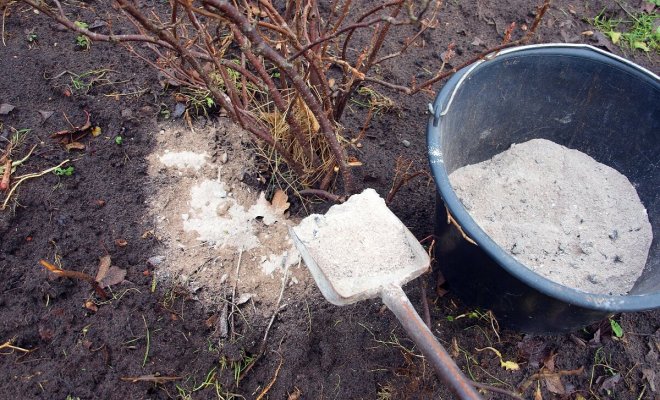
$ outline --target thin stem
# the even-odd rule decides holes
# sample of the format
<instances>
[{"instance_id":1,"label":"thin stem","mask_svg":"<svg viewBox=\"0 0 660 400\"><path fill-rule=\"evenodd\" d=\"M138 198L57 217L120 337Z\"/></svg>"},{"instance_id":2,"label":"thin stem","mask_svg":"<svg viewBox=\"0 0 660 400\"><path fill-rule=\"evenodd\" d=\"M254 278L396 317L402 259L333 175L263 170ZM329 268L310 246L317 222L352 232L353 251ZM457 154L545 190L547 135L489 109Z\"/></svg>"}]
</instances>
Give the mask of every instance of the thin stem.
<instances>
[{"instance_id":1,"label":"thin stem","mask_svg":"<svg viewBox=\"0 0 660 400\"><path fill-rule=\"evenodd\" d=\"M299 191L298 194L305 196L317 196L336 203L342 203L346 200L346 196L339 196L324 190L316 189L305 189Z\"/></svg>"},{"instance_id":2,"label":"thin stem","mask_svg":"<svg viewBox=\"0 0 660 400\"><path fill-rule=\"evenodd\" d=\"M335 159L338 164L344 179L344 189L350 193L353 189L352 177L342 149L336 137L335 131L320 105L305 82L296 71L291 63L287 62L284 58L271 47L267 45L247 19L225 0L203 0L208 4L216 8L225 14L226 17L236 24L243 34L251 41L255 48L255 53L262 55L272 62L284 73L289 77L303 100L317 118L321 128L321 132L328 143ZM119 0L123 2L126 0Z\"/></svg>"}]
</instances>

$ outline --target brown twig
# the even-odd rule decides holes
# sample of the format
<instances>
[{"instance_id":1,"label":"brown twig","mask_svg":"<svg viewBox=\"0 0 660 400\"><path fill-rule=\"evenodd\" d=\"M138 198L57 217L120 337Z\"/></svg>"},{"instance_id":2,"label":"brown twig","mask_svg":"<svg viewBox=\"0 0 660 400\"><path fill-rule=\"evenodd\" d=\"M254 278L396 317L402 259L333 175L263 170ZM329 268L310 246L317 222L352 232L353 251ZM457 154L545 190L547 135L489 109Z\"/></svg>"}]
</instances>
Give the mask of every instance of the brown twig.
<instances>
[{"instance_id":1,"label":"brown twig","mask_svg":"<svg viewBox=\"0 0 660 400\"><path fill-rule=\"evenodd\" d=\"M39 262L44 268L60 277L65 277L71 279L75 279L82 280L86 281L90 283L97 294L105 301L108 297L108 296L104 289L98 283L95 278L88 274L83 272L68 270L61 269L45 260L41 259Z\"/></svg>"},{"instance_id":2,"label":"brown twig","mask_svg":"<svg viewBox=\"0 0 660 400\"><path fill-rule=\"evenodd\" d=\"M61 6L57 0L52 1L59 7L60 15L54 12L41 1L25 0L20 0L38 10L67 28L73 31L86 36L93 41L103 41L116 43L133 41L140 42L147 42L157 44L163 46L168 47L168 44L146 35L124 34L126 35L106 35L93 32L79 26L65 16L62 10Z\"/></svg>"},{"instance_id":3,"label":"brown twig","mask_svg":"<svg viewBox=\"0 0 660 400\"><path fill-rule=\"evenodd\" d=\"M464 239L470 243L478 246L476 242L468 236L467 235L463 230L463 229L460 225L453 217L446 205L445 205L447 216L447 224L451 224L455 226L463 238Z\"/></svg>"},{"instance_id":4,"label":"brown twig","mask_svg":"<svg viewBox=\"0 0 660 400\"><path fill-rule=\"evenodd\" d=\"M32 352L37 349L26 349L16 346L13 345L13 340L9 340L4 343L0 344L0 350L8 349L14 351L19 351L24 353L28 353ZM0 353L4 355L11 354L11 352L7 353L2 352L4 353Z\"/></svg>"},{"instance_id":5,"label":"brown twig","mask_svg":"<svg viewBox=\"0 0 660 400\"><path fill-rule=\"evenodd\" d=\"M271 47L267 45L263 39L254 29L247 18L240 13L226 1L216 0L205 0L204 2L223 12L226 17L232 21L251 42L254 47L254 52L265 57L275 64L281 71L287 75L292 82L298 93L318 120L321 129L321 133L325 138L342 173L344 180L344 190L348 193L353 192L353 186L351 172L346 162L346 158L342 149L338 142L334 128L323 111L321 106L312 93L310 89L292 65ZM126 0L120 0L121 3Z\"/></svg>"},{"instance_id":6,"label":"brown twig","mask_svg":"<svg viewBox=\"0 0 660 400\"><path fill-rule=\"evenodd\" d=\"M0 165L6 163L6 162L9 158L12 151L13 145L13 141L9 140L7 146L3 152L2 156L0 156Z\"/></svg>"},{"instance_id":7,"label":"brown twig","mask_svg":"<svg viewBox=\"0 0 660 400\"><path fill-rule=\"evenodd\" d=\"M70 134L80 133L90 128L91 127L90 114L88 111L84 110L84 112L86 115L86 119L83 125L79 126L74 126L69 120L67 115L63 112L64 119L68 122L72 129L58 131L52 134L51 137L55 137L63 135Z\"/></svg>"},{"instance_id":8,"label":"brown twig","mask_svg":"<svg viewBox=\"0 0 660 400\"><path fill-rule=\"evenodd\" d=\"M312 147L305 139L302 132L302 128L293 115L287 111L288 107L271 77L248 46L248 44L243 34L233 26L231 28L237 40L237 43L244 49L243 53L254 67L257 72L267 87L279 112L283 114L292 131L294 136L302 148L310 147L310 160L313 164L316 162Z\"/></svg>"},{"instance_id":9,"label":"brown twig","mask_svg":"<svg viewBox=\"0 0 660 400\"><path fill-rule=\"evenodd\" d=\"M298 191L298 194L305 196L316 196L337 203L342 203L346 201L346 197L337 195L320 189L306 189Z\"/></svg>"},{"instance_id":10,"label":"brown twig","mask_svg":"<svg viewBox=\"0 0 660 400\"><path fill-rule=\"evenodd\" d=\"M526 392L530 385L536 380L547 378L551 378L565 376L575 376L580 375L584 372L584 367L580 367L580 368L572 370L565 370L554 372L546 372L542 371L534 374L529 377L519 386L519 391L522 393Z\"/></svg>"},{"instance_id":11,"label":"brown twig","mask_svg":"<svg viewBox=\"0 0 660 400\"><path fill-rule=\"evenodd\" d=\"M429 305L427 295L427 289L426 274L419 280L420 288L420 293L422 305L423 315L423 319L425 323L430 330L432 329Z\"/></svg>"},{"instance_id":12,"label":"brown twig","mask_svg":"<svg viewBox=\"0 0 660 400\"><path fill-rule=\"evenodd\" d=\"M149 382L158 384L162 384L182 379L182 377L176 376L170 376L148 375L142 375L144 376L126 377L120 377L120 380L133 383L144 382Z\"/></svg>"},{"instance_id":13,"label":"brown twig","mask_svg":"<svg viewBox=\"0 0 660 400\"><path fill-rule=\"evenodd\" d=\"M524 397L512 391L486 384L481 382L471 381L471 384L476 387L490 392L502 394L518 400L524 400Z\"/></svg>"},{"instance_id":14,"label":"brown twig","mask_svg":"<svg viewBox=\"0 0 660 400\"><path fill-rule=\"evenodd\" d=\"M285 266L280 293L277 301L275 307L274 311L264 332L263 338L257 352L252 361L241 373L237 381L238 382L251 370L265 353L267 345L268 336L273 323L275 319L278 314L286 305L281 305L284 290L288 281L288 265Z\"/></svg>"},{"instance_id":15,"label":"brown twig","mask_svg":"<svg viewBox=\"0 0 660 400\"><path fill-rule=\"evenodd\" d=\"M538 8L534 22L524 37L516 41L504 43L489 49L455 67L450 70L435 76L416 87L410 88L408 94L414 94L446 78L459 70L487 57L507 48L513 47L527 43L532 39L540 22L548 9L550 4L550 0L545 0L542 6Z\"/></svg>"},{"instance_id":16,"label":"brown twig","mask_svg":"<svg viewBox=\"0 0 660 400\"><path fill-rule=\"evenodd\" d=\"M281 354L277 353L279 355L280 359L278 365L275 370L273 377L271 380L264 388L256 398L255 400L259 400L263 399L275 383L277 379L280 370L283 364L284 360Z\"/></svg>"},{"instance_id":17,"label":"brown twig","mask_svg":"<svg viewBox=\"0 0 660 400\"><path fill-rule=\"evenodd\" d=\"M236 291L240 276L240 270L243 251L242 246L239 253L234 281L232 289L232 293L231 302L232 310L230 314L230 336L232 343L235 339L235 326L234 322L235 318L236 306L235 299Z\"/></svg>"},{"instance_id":18,"label":"brown twig","mask_svg":"<svg viewBox=\"0 0 660 400\"><path fill-rule=\"evenodd\" d=\"M2 174L2 178L0 181L0 191L5 191L9 189L10 178L12 170L12 160L8 158L5 162L3 176Z\"/></svg>"},{"instance_id":19,"label":"brown twig","mask_svg":"<svg viewBox=\"0 0 660 400\"><path fill-rule=\"evenodd\" d=\"M403 186L407 184L414 179L423 175L430 176L427 170L421 170L411 173L409 173L414 161L407 160L400 156L397 159L395 165L395 176L393 180L392 187L388 193L385 200L386 204L390 204L395 196L401 188Z\"/></svg>"},{"instance_id":20,"label":"brown twig","mask_svg":"<svg viewBox=\"0 0 660 400\"><path fill-rule=\"evenodd\" d=\"M369 10L359 17L354 24L347 29L348 33L345 39L343 44L340 58L345 60L347 57L346 52L347 54L348 45L353 35L358 28L363 27L359 24L361 24L363 20L376 13L384 9L389 7L394 6L401 4L404 0L396 0L381 4ZM382 18L377 20L372 20L367 26L371 25L378 22L382 21Z\"/></svg>"}]
</instances>

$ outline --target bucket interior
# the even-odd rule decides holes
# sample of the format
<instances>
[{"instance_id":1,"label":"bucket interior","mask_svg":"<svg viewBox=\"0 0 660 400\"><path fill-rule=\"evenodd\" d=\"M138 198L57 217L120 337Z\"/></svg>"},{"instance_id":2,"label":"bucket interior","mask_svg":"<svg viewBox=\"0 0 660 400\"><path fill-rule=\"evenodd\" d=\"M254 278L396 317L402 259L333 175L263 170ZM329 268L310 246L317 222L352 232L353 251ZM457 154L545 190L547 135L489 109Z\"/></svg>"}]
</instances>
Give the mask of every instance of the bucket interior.
<instances>
[{"instance_id":1,"label":"bucket interior","mask_svg":"<svg viewBox=\"0 0 660 400\"><path fill-rule=\"evenodd\" d=\"M439 156L442 162L434 162L434 153L430 151L431 163L437 180L448 182L446 176L461 167L484 161L518 143L537 138L543 138L587 154L599 162L608 165L626 176L634 186L647 210L654 236L644 271L631 291L631 295L660 293L660 261L657 256L660 245L660 221L658 197L660 182L660 83L656 76L634 65L590 49L552 47L546 48L541 47L524 51L516 51L498 56L454 77L447 85L453 87L452 92L438 98L434 107L443 109L443 115L440 119ZM462 226L475 223L459 219L468 212L451 210ZM439 184L442 198L447 197L448 185ZM437 164L441 164L445 167L438 169Z\"/></svg>"}]
</instances>

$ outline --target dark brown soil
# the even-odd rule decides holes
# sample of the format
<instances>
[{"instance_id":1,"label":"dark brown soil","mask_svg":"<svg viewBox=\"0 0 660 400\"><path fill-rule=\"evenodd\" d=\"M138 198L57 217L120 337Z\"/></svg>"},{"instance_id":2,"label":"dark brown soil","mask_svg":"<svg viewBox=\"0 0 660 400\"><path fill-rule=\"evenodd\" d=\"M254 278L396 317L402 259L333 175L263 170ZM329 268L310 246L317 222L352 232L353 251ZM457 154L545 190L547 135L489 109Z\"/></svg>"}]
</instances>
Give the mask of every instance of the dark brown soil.
<instances>
[{"instance_id":1,"label":"dark brown soil","mask_svg":"<svg viewBox=\"0 0 660 400\"><path fill-rule=\"evenodd\" d=\"M328 304L314 287L296 294L274 320L265 354L237 385L233 369L247 363L258 350L269 316L240 323L237 330L243 334L235 343L217 343L206 320L214 314L178 288L153 287L147 259L159 251L157 235L144 234L154 228L145 203L150 194L145 157L151 151L161 103L172 106L171 93L163 91L154 72L119 47L94 42L88 52L76 49L74 36L43 17L15 3L4 21L5 45L0 44L0 102L17 106L9 115L0 116L2 137L13 134L11 129L30 129L22 148L37 147L21 173L39 172L71 157L75 171L72 176L47 175L24 182L9 208L0 213L0 339L31 352L1 350L0 399L103 399L216 398L216 392L229 399L232 392L253 399L271 383L268 399L387 399L452 398L446 389L439 383L391 314L383 310L378 300L341 308ZM616 316L626 335L614 339L608 320L569 335L532 336L504 330L497 335L485 313L465 307L449 293L440 297L435 288L435 277L427 277L434 332L451 351L459 365L477 381L514 391L554 359L554 371L584 369L581 373L561 377L566 395L555 395L558 386L552 378L533 381L522 397L531 399L538 386L544 398L579 398L658 399L660 383L653 371L660 371L660 311ZM534 7L524 0L490 1L471 2L447 1L441 14L441 26L425 36L425 46L412 48L409 54L382 69L382 78L403 85L411 74L421 79L440 64L440 55L451 41L457 44L456 65L501 41L504 29L511 22L531 24ZM372 121L358 156L365 165L355 173L362 187L372 187L386 196L394 176L395 161L400 155L412 161L414 169L427 169L425 142L426 104L433 99L431 93L408 98L381 90L396 101L397 111L380 114ZM580 34L592 28L583 21L605 9L618 15L622 12L615 1L577 2L555 0L539 31L538 42L583 42L603 46L657 72L660 62L657 54L625 53L605 40ZM60 260L64 268L95 274L99 257L108 254L119 267L126 268L129 284L119 285L111 300L98 306L96 313L83 306L94 294L85 282L51 277L39 264L39 259ZM434 184L422 177L399 191L390 207L420 239L433 233ZM87 110L94 126L102 127L101 135L82 138L86 150L68 153L49 134L69 128L64 115L75 125L83 124ZM114 70L87 90L73 90L70 74L50 79L64 71L79 73L104 68ZM366 112L354 103L342 120L350 135L360 131ZM155 374L180 378L159 384L121 379ZM91 22L97 12L113 11L101 2L90 1L82 13ZM497 348L505 359L518 362L521 370L505 371L496 355L485 347ZM420 304L419 287L412 283L407 289L414 304ZM55 112L44 122L38 111ZM485 398L505 398L500 394L486 393ZM31 33L38 35L32 44L27 39ZM144 2L146 6L158 6L160 2ZM472 44L477 36L484 45Z\"/></svg>"}]
</instances>

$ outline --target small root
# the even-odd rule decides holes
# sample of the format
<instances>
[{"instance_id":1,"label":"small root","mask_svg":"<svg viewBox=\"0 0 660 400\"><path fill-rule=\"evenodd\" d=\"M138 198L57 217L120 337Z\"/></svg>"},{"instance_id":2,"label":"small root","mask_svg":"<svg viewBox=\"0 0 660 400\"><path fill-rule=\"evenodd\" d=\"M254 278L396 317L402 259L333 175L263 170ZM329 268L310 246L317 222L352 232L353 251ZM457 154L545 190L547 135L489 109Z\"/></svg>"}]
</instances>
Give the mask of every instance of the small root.
<instances>
[{"instance_id":1,"label":"small root","mask_svg":"<svg viewBox=\"0 0 660 400\"><path fill-rule=\"evenodd\" d=\"M464 239L470 243L478 246L476 242L466 235L462 228L458 223L453 217L446 206L447 205L445 205L447 216L447 224L453 224L458 230L463 238Z\"/></svg>"}]
</instances>

